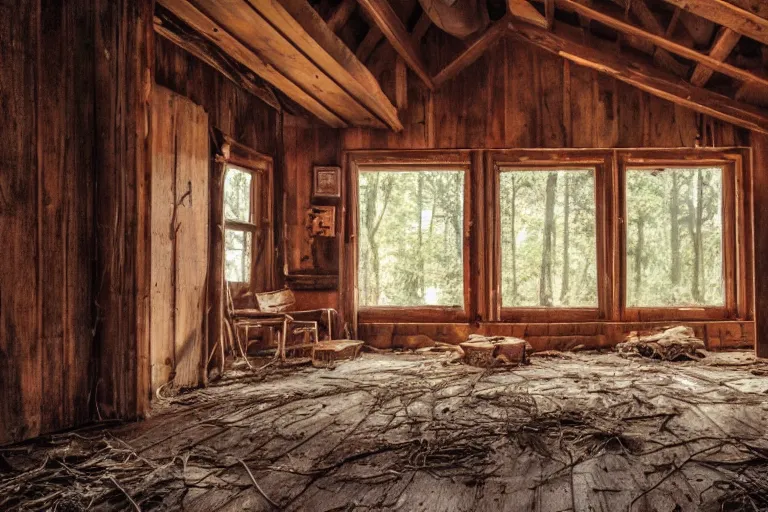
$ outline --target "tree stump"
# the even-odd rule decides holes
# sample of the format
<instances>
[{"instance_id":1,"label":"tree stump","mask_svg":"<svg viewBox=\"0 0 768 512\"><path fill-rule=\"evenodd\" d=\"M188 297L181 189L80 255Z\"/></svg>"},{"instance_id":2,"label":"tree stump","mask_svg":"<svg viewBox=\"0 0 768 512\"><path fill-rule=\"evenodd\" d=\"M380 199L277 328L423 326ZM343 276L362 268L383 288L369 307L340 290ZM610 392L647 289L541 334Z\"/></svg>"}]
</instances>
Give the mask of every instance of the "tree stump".
<instances>
[{"instance_id":1,"label":"tree stump","mask_svg":"<svg viewBox=\"0 0 768 512\"><path fill-rule=\"evenodd\" d=\"M488 367L506 364L524 364L527 360L527 354L533 351L529 343L522 339L502 336L490 337L478 335L470 335L467 341L459 344L465 354L464 360L468 365L483 367Z\"/></svg>"}]
</instances>

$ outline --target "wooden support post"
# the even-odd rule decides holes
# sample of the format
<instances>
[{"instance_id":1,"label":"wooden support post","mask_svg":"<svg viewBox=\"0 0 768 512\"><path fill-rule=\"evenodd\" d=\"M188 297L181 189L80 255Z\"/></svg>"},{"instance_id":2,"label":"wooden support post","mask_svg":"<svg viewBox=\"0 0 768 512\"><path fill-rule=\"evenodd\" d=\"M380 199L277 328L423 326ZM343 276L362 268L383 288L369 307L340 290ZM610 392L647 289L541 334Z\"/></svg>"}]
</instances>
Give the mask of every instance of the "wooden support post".
<instances>
[{"instance_id":1,"label":"wooden support post","mask_svg":"<svg viewBox=\"0 0 768 512\"><path fill-rule=\"evenodd\" d=\"M754 195L753 199L754 219L754 238L755 314L755 340L756 356L768 359L768 258L763 256L768 253L768 226L768 185L768 135L752 132L750 137L753 150L753 187Z\"/></svg>"}]
</instances>

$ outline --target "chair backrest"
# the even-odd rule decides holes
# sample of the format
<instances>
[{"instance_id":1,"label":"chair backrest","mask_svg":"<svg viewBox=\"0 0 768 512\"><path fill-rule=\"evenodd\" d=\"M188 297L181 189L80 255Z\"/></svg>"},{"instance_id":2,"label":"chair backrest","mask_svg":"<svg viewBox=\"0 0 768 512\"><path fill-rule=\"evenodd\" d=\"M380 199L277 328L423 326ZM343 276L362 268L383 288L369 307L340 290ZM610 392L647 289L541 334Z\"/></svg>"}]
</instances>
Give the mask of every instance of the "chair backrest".
<instances>
[{"instance_id":1,"label":"chair backrest","mask_svg":"<svg viewBox=\"0 0 768 512\"><path fill-rule=\"evenodd\" d=\"M260 311L270 313L279 313L289 311L294 306L296 301L292 290L286 288L286 289L276 291L257 293L255 294L258 307Z\"/></svg>"}]
</instances>

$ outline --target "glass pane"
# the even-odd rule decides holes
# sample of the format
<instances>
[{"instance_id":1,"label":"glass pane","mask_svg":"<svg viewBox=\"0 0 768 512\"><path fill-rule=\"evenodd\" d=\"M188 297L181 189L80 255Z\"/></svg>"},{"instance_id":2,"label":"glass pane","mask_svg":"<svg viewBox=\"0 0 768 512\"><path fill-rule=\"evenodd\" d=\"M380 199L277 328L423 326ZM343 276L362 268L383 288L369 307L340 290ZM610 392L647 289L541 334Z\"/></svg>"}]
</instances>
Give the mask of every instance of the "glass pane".
<instances>
[{"instance_id":1,"label":"glass pane","mask_svg":"<svg viewBox=\"0 0 768 512\"><path fill-rule=\"evenodd\" d=\"M251 208L251 181L252 177L250 173L234 168L229 168L226 174L224 184L224 216L226 220L232 220L244 222L251 222L250 214Z\"/></svg>"},{"instance_id":2,"label":"glass pane","mask_svg":"<svg viewBox=\"0 0 768 512\"><path fill-rule=\"evenodd\" d=\"M250 279L252 240L250 232L225 229L225 280L233 282L248 283Z\"/></svg>"},{"instance_id":3,"label":"glass pane","mask_svg":"<svg viewBox=\"0 0 768 512\"><path fill-rule=\"evenodd\" d=\"M721 306L725 304L722 258L722 168L681 168L650 170L628 169L626 175L626 253L627 307L691 306Z\"/></svg>"},{"instance_id":4,"label":"glass pane","mask_svg":"<svg viewBox=\"0 0 768 512\"><path fill-rule=\"evenodd\" d=\"M463 306L463 237L464 171L366 171L359 174L359 303L363 306Z\"/></svg>"},{"instance_id":5,"label":"glass pane","mask_svg":"<svg viewBox=\"0 0 768 512\"><path fill-rule=\"evenodd\" d=\"M517 170L503 170L500 174L501 270L502 307L598 307L597 285L595 185L594 170Z\"/></svg>"}]
</instances>

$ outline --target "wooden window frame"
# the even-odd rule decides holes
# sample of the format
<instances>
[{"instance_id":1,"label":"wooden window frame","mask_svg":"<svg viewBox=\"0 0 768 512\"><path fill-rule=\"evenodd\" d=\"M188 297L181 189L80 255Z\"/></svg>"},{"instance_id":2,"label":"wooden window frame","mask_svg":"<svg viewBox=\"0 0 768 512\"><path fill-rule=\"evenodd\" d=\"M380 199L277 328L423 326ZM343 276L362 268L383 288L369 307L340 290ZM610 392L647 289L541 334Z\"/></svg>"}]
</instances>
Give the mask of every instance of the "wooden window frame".
<instances>
[{"instance_id":1,"label":"wooden window frame","mask_svg":"<svg viewBox=\"0 0 768 512\"><path fill-rule=\"evenodd\" d=\"M612 183L610 179L612 167L612 152L570 150L566 151L518 150L490 151L489 165L492 173L492 195L493 213L492 217L493 247L492 283L493 296L491 309L494 313L494 319L501 322L533 323L586 322L609 319L613 301L613 273L604 271L611 261L610 251L612 247L611 213ZM596 307L505 307L502 302L501 277L501 213L500 176L506 170L527 170L531 172L544 172L552 170L573 170L590 169L594 170L597 273L597 295L598 303Z\"/></svg>"},{"instance_id":2,"label":"wooden window frame","mask_svg":"<svg viewBox=\"0 0 768 512\"><path fill-rule=\"evenodd\" d=\"M751 255L751 230L748 226L750 206L748 190L745 190L745 167L742 153L737 150L634 150L617 153L617 191L619 210L615 213L621 227L617 232L616 253L619 259L618 280L622 285L617 298L620 305L620 320L628 322L744 320L750 318L749 282L751 278L750 264ZM723 278L725 301L723 306L680 306L630 307L626 306L627 294L627 258L626 251L627 237L624 220L626 216L626 174L628 169L662 168L672 168L718 167L722 169L722 236Z\"/></svg>"},{"instance_id":3,"label":"wooden window frame","mask_svg":"<svg viewBox=\"0 0 768 512\"><path fill-rule=\"evenodd\" d=\"M423 151L389 152L366 151L349 153L348 163L350 191L349 196L350 226L352 249L349 254L349 264L353 266L354 282L354 302L358 323L383 322L467 322L470 318L470 310L473 306L473 302L470 284L470 271L472 267L470 245L470 232L473 202L472 197L473 161L469 151ZM359 246L358 242L359 222L359 173L366 170L414 172L422 170L464 171L463 224L463 306L359 306L358 294Z\"/></svg>"},{"instance_id":4,"label":"wooden window frame","mask_svg":"<svg viewBox=\"0 0 768 512\"><path fill-rule=\"evenodd\" d=\"M227 136L217 132L220 139L221 154L216 157L221 166L221 218L224 229L251 232L251 263L249 271L249 283L229 282L234 294L247 290L252 292L272 290L275 286L274 252L275 242L274 237L273 160L270 156L262 154L236 142ZM224 206L224 181L230 168L251 174L250 207L250 223L225 219ZM259 279L259 272L265 272L263 279ZM257 252L260 243L263 251ZM225 247L221 257L225 258ZM259 281L263 282L263 286L258 286ZM222 274L226 281L226 271ZM220 263L225 266L225 260Z\"/></svg>"}]
</instances>

